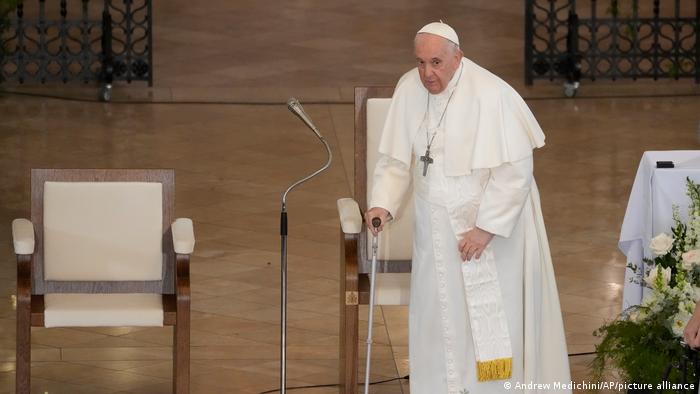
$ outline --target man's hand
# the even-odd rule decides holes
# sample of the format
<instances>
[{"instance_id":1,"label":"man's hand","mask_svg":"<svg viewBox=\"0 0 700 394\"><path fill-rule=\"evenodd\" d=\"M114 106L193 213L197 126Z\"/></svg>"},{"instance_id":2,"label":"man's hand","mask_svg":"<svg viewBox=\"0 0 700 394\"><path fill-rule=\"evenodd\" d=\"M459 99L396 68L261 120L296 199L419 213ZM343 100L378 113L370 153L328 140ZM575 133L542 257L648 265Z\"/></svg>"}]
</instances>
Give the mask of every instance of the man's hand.
<instances>
[{"instance_id":1,"label":"man's hand","mask_svg":"<svg viewBox=\"0 0 700 394\"><path fill-rule=\"evenodd\" d=\"M494 235L488 232L478 228L474 228L464 234L458 245L459 250L463 261L471 260L472 258L479 259L482 253L490 242Z\"/></svg>"},{"instance_id":2,"label":"man's hand","mask_svg":"<svg viewBox=\"0 0 700 394\"><path fill-rule=\"evenodd\" d=\"M684 339L686 343L692 348L696 348L700 347L700 303L698 303L692 316L684 330Z\"/></svg>"},{"instance_id":3,"label":"man's hand","mask_svg":"<svg viewBox=\"0 0 700 394\"><path fill-rule=\"evenodd\" d=\"M375 236L382 231L385 224L389 220L390 214L386 209L379 207L374 207L365 212L365 222L368 228ZM374 227L371 223L372 223L372 219L377 217L381 219L381 224L376 230Z\"/></svg>"}]
</instances>

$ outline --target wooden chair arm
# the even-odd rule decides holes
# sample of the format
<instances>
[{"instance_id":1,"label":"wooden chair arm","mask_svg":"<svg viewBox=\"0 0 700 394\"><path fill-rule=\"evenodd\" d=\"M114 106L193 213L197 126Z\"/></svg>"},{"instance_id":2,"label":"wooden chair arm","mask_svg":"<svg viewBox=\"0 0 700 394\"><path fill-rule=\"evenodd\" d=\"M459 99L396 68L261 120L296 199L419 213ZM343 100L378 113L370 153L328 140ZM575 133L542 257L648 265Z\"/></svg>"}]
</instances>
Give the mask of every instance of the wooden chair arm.
<instances>
[{"instance_id":1,"label":"wooden chair arm","mask_svg":"<svg viewBox=\"0 0 700 394\"><path fill-rule=\"evenodd\" d=\"M179 254L192 254L195 244L195 240L192 220L188 218L178 218L172 223L171 227L174 251Z\"/></svg>"},{"instance_id":2,"label":"wooden chair arm","mask_svg":"<svg viewBox=\"0 0 700 394\"><path fill-rule=\"evenodd\" d=\"M12 223L12 232L14 252L18 255L30 255L34 253L35 246L34 227L31 221L24 219L15 219Z\"/></svg>"},{"instance_id":3,"label":"wooden chair arm","mask_svg":"<svg viewBox=\"0 0 700 394\"><path fill-rule=\"evenodd\" d=\"M25 254L17 254L17 308L23 307L29 308L31 304L32 278L32 272L33 256Z\"/></svg>"},{"instance_id":4,"label":"wooden chair arm","mask_svg":"<svg viewBox=\"0 0 700 394\"><path fill-rule=\"evenodd\" d=\"M340 256L341 286L343 292L341 301L346 305L357 305L359 302L359 279L358 250L359 234L352 234L344 233L341 228L340 234L341 238Z\"/></svg>"},{"instance_id":5,"label":"wooden chair arm","mask_svg":"<svg viewBox=\"0 0 700 394\"><path fill-rule=\"evenodd\" d=\"M363 219L361 211L357 202L351 198L342 198L337 200L337 207L342 231L347 234L357 234L361 232L363 227Z\"/></svg>"},{"instance_id":6,"label":"wooden chair arm","mask_svg":"<svg viewBox=\"0 0 700 394\"><path fill-rule=\"evenodd\" d=\"M190 254L176 254L175 259L175 289L178 301L185 300L189 303L190 295L190 277L189 272Z\"/></svg>"},{"instance_id":7,"label":"wooden chair arm","mask_svg":"<svg viewBox=\"0 0 700 394\"><path fill-rule=\"evenodd\" d=\"M173 326L177 323L177 319L189 319L190 307L190 289L189 266L189 255L183 254L175 254L175 294L163 294L164 325L169 326Z\"/></svg>"}]
</instances>

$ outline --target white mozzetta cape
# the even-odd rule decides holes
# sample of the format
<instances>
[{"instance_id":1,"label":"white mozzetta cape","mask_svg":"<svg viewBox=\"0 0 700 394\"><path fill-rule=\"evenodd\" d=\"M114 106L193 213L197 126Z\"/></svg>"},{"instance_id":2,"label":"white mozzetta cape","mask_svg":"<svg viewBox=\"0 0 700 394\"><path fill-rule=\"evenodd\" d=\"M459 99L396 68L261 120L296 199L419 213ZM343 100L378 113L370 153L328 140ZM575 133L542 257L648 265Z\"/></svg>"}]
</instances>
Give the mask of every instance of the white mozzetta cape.
<instances>
[{"instance_id":1,"label":"white mozzetta cape","mask_svg":"<svg viewBox=\"0 0 700 394\"><path fill-rule=\"evenodd\" d=\"M545 137L534 116L517 92L500 78L464 57L462 61L463 72L445 117L445 175L450 176L470 175L472 168L493 168L505 163L517 161L531 155L533 149L543 146ZM420 81L418 69L414 68L402 76L397 84L379 145L379 152L402 162L410 168L413 142L424 118L429 94Z\"/></svg>"}]
</instances>

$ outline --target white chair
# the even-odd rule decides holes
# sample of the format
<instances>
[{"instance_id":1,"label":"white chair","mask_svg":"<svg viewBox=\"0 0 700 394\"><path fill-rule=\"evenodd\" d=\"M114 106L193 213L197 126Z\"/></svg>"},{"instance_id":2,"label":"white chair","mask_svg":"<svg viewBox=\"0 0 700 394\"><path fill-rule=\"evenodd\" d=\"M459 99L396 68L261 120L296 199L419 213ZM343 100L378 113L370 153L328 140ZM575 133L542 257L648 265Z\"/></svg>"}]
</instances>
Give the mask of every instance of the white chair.
<instances>
[{"instance_id":1,"label":"white chair","mask_svg":"<svg viewBox=\"0 0 700 394\"><path fill-rule=\"evenodd\" d=\"M12 222L14 247L17 258L17 344L16 393L30 394L31 326L41 327L174 326L173 355L173 393L189 393L190 294L189 279L189 259L194 247L193 225L190 219L174 219L174 170L154 170L32 169L31 174L31 220L17 219Z\"/></svg>"},{"instance_id":2,"label":"white chair","mask_svg":"<svg viewBox=\"0 0 700 394\"><path fill-rule=\"evenodd\" d=\"M369 277L371 258L371 236L367 233L362 214L367 208L367 202L372 189L372 176L378 156L377 149L393 91L392 87L357 87L355 91L355 129L354 198L338 199L338 208L341 225L340 270L340 380L342 393L356 393L358 380L358 312L360 304L369 304ZM397 213L397 219L388 224L380 234L375 289L375 305L407 305L409 298L414 214L412 199L407 199Z\"/></svg>"}]
</instances>

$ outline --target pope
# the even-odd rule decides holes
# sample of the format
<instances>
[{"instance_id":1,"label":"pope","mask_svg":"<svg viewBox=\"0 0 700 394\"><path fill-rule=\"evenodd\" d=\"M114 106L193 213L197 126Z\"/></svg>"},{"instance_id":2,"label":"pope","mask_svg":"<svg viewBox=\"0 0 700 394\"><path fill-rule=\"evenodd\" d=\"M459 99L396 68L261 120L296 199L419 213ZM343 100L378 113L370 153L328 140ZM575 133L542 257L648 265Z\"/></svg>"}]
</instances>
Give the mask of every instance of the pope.
<instances>
[{"instance_id":1,"label":"pope","mask_svg":"<svg viewBox=\"0 0 700 394\"><path fill-rule=\"evenodd\" d=\"M396 86L380 141L379 158L373 176L373 187L365 222L379 216L383 225L376 230L369 226L375 234L390 225L406 195L413 192L415 217L409 321L410 390L412 394L458 393L509 393L529 382L553 386L554 382L569 383L570 375L562 318L549 247L541 211L539 194L533 175L533 150L544 145L544 134L527 105L512 87L496 76L463 56L456 32L444 22L434 22L420 29L413 42L417 66L402 76ZM520 392L562 392L537 388Z\"/></svg>"}]
</instances>

